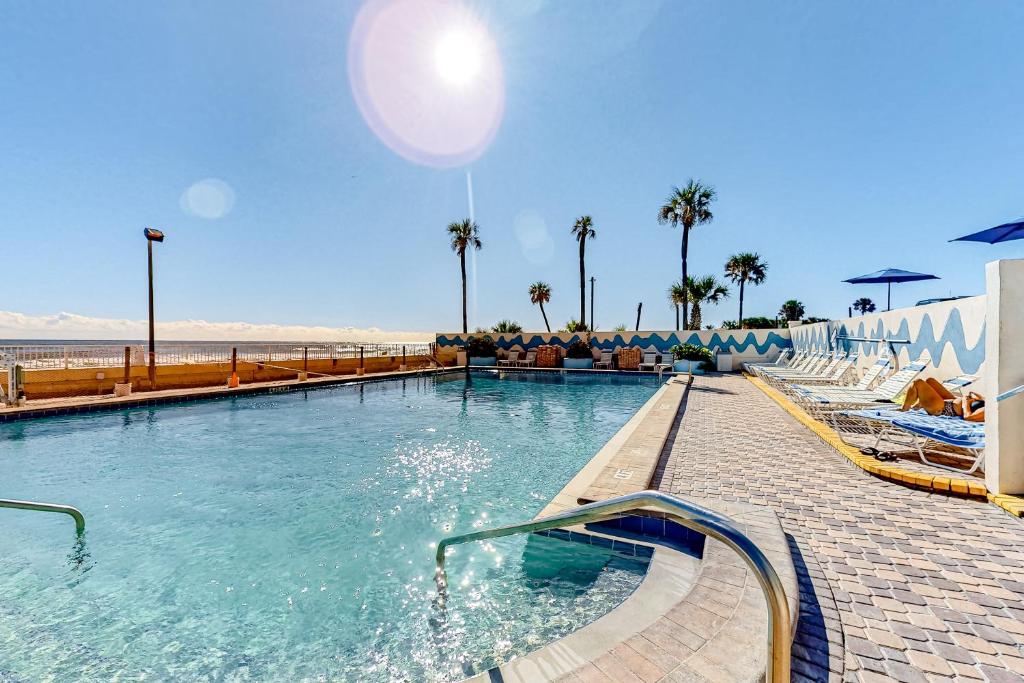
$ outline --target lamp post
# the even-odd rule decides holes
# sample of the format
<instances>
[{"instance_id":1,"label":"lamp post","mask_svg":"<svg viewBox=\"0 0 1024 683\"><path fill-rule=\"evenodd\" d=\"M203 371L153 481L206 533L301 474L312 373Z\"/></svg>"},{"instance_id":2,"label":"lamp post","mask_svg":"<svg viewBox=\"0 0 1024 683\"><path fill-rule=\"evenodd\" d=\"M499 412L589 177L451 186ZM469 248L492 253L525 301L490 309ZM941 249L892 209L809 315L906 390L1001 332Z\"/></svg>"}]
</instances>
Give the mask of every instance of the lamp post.
<instances>
[{"instance_id":1,"label":"lamp post","mask_svg":"<svg viewBox=\"0 0 1024 683\"><path fill-rule=\"evenodd\" d=\"M144 234L147 240L148 264L148 299L149 321L148 377L150 390L156 389L155 344L154 294L153 281L153 242L164 242L164 233L154 228L144 228Z\"/></svg>"},{"instance_id":2,"label":"lamp post","mask_svg":"<svg viewBox=\"0 0 1024 683\"><path fill-rule=\"evenodd\" d=\"M596 278L593 275L590 279L591 290L590 293L591 310L590 313L590 330L593 331L596 329L596 325L594 315L594 286Z\"/></svg>"}]
</instances>

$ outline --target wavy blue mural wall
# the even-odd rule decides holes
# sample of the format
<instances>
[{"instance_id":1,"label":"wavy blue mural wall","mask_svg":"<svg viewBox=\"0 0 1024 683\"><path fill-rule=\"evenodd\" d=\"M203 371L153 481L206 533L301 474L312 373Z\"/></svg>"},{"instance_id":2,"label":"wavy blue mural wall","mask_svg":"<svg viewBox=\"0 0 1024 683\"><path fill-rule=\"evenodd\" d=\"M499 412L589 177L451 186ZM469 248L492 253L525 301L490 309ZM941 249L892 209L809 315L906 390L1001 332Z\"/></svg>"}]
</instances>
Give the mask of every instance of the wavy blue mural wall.
<instances>
[{"instance_id":1,"label":"wavy blue mural wall","mask_svg":"<svg viewBox=\"0 0 1024 683\"><path fill-rule=\"evenodd\" d=\"M869 363L882 351L879 342L850 341L835 338L847 336L878 339L883 338L909 340L910 344L896 344L895 347L903 360L919 358L926 350L930 355L932 366L954 374L966 373L976 374L984 362L985 340L984 297L975 297L954 302L947 302L799 327L792 330L793 346L798 350L830 350L838 343L843 350L859 352L862 364Z\"/></svg>"},{"instance_id":2,"label":"wavy blue mural wall","mask_svg":"<svg viewBox=\"0 0 1024 683\"><path fill-rule=\"evenodd\" d=\"M763 330L670 331L623 333L594 333L591 337L593 347L608 351L626 347L637 347L665 352L674 345L688 343L706 346L715 353L730 353L748 356L761 356L770 355L790 346L791 342L788 329L782 330ZM565 333L547 334L489 334L502 350L517 349L528 350L544 344L558 345L566 348L577 341L585 339L584 335ZM437 335L436 340L440 347L463 346L470 335L450 333Z\"/></svg>"}]
</instances>

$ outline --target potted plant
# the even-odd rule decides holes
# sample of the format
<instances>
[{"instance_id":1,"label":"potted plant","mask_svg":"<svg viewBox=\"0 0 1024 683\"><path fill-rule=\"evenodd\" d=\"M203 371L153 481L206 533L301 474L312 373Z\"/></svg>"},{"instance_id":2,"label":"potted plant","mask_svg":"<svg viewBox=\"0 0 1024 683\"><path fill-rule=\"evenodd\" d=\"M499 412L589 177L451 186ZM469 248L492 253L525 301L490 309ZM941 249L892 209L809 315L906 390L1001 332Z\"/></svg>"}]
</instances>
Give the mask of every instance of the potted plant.
<instances>
[{"instance_id":1,"label":"potted plant","mask_svg":"<svg viewBox=\"0 0 1024 683\"><path fill-rule=\"evenodd\" d=\"M497 366L497 346L493 339L489 336L473 336L466 342L466 351L470 366Z\"/></svg>"},{"instance_id":2,"label":"potted plant","mask_svg":"<svg viewBox=\"0 0 1024 683\"><path fill-rule=\"evenodd\" d=\"M590 344L581 340L578 340L568 347L566 357L563 362L563 367L575 369L592 369L594 364L593 353Z\"/></svg>"},{"instance_id":3,"label":"potted plant","mask_svg":"<svg viewBox=\"0 0 1024 683\"><path fill-rule=\"evenodd\" d=\"M672 346L669 350L674 359L673 370L677 372L688 372L692 374L703 374L706 370L713 369L714 357L710 349L699 345L688 344Z\"/></svg>"}]
</instances>

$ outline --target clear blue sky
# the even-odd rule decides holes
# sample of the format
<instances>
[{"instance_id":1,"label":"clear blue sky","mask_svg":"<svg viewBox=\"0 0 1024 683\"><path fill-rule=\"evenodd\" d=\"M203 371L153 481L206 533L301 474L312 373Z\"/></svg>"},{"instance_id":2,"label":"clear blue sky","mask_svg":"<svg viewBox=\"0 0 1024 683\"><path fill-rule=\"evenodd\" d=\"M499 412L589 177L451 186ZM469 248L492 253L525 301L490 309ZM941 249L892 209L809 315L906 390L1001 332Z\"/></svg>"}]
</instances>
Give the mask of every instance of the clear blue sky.
<instances>
[{"instance_id":1,"label":"clear blue sky","mask_svg":"<svg viewBox=\"0 0 1024 683\"><path fill-rule=\"evenodd\" d=\"M577 256L569 230L577 214L592 214L599 238L588 246L588 272L597 276L597 323L631 325L637 302L644 301L644 328L669 328L674 318L664 293L679 271L679 232L656 223L656 210L673 185L694 177L716 186L715 221L693 232L690 272L719 274L730 252L756 250L771 264L767 283L748 292L748 314L774 315L783 299L799 298L813 315L840 316L858 295L884 302L884 287L842 285L842 279L889 266L939 274L942 280L897 287L895 304L937 295L982 293L986 260L1024 255L1024 241L1000 246L946 243L947 239L1024 216L1024 4L1017 2L603 2L469 3L497 44L504 71L505 116L487 151L466 167L442 169L413 164L376 138L356 105L347 75L347 42L359 4L330 2L87 3L0 3L0 252L4 253L1 309L36 315L68 311L88 316L139 319L146 315L143 225L161 226L169 234L158 255L158 310L161 318L430 330L458 327L458 262L446 243L445 225L467 215L466 172L471 170L482 240L473 328L508 316L535 330L542 325L525 292L533 280L549 281L555 293L548 312L557 326L578 312ZM218 220L183 212L181 196L193 183L212 176L234 190L234 208ZM554 241L550 253L524 253L513 226L524 210L540 216ZM735 297L705 319L735 318Z\"/></svg>"}]
</instances>

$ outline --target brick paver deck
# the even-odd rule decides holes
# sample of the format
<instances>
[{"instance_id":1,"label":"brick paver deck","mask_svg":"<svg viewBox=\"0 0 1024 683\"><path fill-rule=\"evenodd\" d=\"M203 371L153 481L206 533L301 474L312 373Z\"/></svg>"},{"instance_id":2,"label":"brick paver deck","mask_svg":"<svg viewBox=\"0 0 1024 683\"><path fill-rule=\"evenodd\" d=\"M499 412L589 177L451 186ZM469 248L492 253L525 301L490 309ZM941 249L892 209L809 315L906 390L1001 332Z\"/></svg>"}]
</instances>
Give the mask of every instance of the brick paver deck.
<instances>
[{"instance_id":1,"label":"brick paver deck","mask_svg":"<svg viewBox=\"0 0 1024 683\"><path fill-rule=\"evenodd\" d=\"M789 537L802 589L800 623L794 647L794 681L1007 681L1024 682L1024 522L984 502L915 490L875 478L852 465L739 375L696 378L654 480L655 487L680 494L769 505L777 512Z\"/></svg>"}]
</instances>

